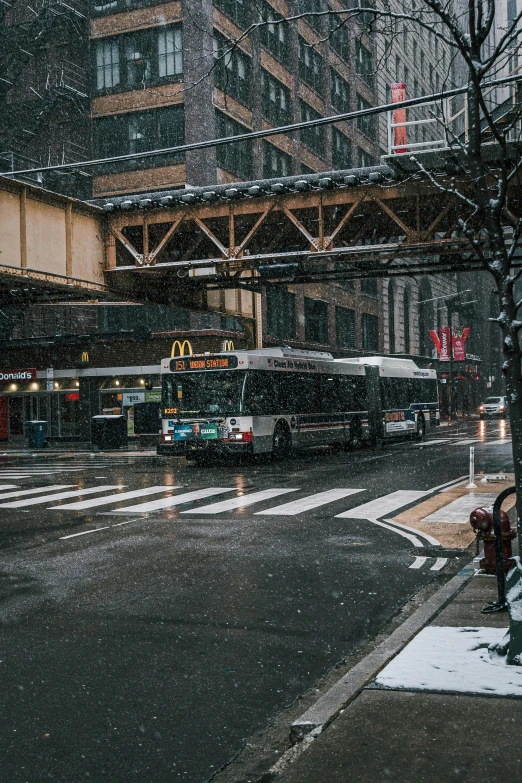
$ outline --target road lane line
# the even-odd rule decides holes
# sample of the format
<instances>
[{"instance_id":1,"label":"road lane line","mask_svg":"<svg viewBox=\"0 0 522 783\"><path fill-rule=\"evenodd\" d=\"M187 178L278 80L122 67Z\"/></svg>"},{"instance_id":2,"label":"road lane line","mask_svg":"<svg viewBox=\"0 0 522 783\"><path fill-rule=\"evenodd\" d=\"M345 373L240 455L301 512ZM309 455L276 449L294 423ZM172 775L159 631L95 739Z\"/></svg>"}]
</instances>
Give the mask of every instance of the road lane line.
<instances>
[{"instance_id":1,"label":"road lane line","mask_svg":"<svg viewBox=\"0 0 522 783\"><path fill-rule=\"evenodd\" d=\"M283 494L299 491L299 489L293 488L273 488L243 495L232 499L210 504L200 508L183 511L182 514L215 514L224 512L261 502Z\"/></svg>"},{"instance_id":2,"label":"road lane line","mask_svg":"<svg viewBox=\"0 0 522 783\"><path fill-rule=\"evenodd\" d=\"M473 444L478 442L478 439L473 438L469 438L467 439L459 440L454 442L453 445L456 446L461 446Z\"/></svg>"},{"instance_id":3,"label":"road lane line","mask_svg":"<svg viewBox=\"0 0 522 783\"><path fill-rule=\"evenodd\" d=\"M18 485L8 484L4 485L0 485L0 490L2 491L8 489L12 489L17 488Z\"/></svg>"},{"instance_id":4,"label":"road lane line","mask_svg":"<svg viewBox=\"0 0 522 783\"><path fill-rule=\"evenodd\" d=\"M336 515L337 518L371 519L372 521L388 515L397 510L412 503L429 494L434 490L430 490L421 491L405 490L399 490L379 498Z\"/></svg>"},{"instance_id":5,"label":"road lane line","mask_svg":"<svg viewBox=\"0 0 522 783\"><path fill-rule=\"evenodd\" d=\"M194 491L158 500L145 503L128 506L118 510L109 512L102 512L107 515L132 514L141 514L168 508L172 508L179 505L223 493L236 491L237 487L212 487Z\"/></svg>"},{"instance_id":6,"label":"road lane line","mask_svg":"<svg viewBox=\"0 0 522 783\"><path fill-rule=\"evenodd\" d=\"M420 548L424 547L424 543L416 537L400 529L394 527L376 519L370 518L366 520L378 526L382 527L403 537L407 539L415 546Z\"/></svg>"},{"instance_id":7,"label":"road lane line","mask_svg":"<svg viewBox=\"0 0 522 783\"><path fill-rule=\"evenodd\" d=\"M6 498L22 496L32 495L44 492L56 490L65 489L72 487L77 487L79 484L70 484L66 485L51 485L29 489L30 490L21 490L0 494L0 501Z\"/></svg>"},{"instance_id":8,"label":"road lane line","mask_svg":"<svg viewBox=\"0 0 522 783\"><path fill-rule=\"evenodd\" d=\"M66 492L58 493L12 502L0 503L0 508L24 508L31 505L41 504L52 501L78 496L111 490L118 489L121 485L100 485L100 486Z\"/></svg>"},{"instance_id":9,"label":"road lane line","mask_svg":"<svg viewBox=\"0 0 522 783\"><path fill-rule=\"evenodd\" d=\"M100 531L110 529L111 526L106 526L102 527L85 531L60 537L59 541L60 540L64 540L76 537L81 536Z\"/></svg>"},{"instance_id":10,"label":"road lane line","mask_svg":"<svg viewBox=\"0 0 522 783\"><path fill-rule=\"evenodd\" d=\"M338 489L328 490L311 495L280 505L272 507L263 511L254 512L258 515L295 515L318 507L366 490L358 488L336 488Z\"/></svg>"},{"instance_id":11,"label":"road lane line","mask_svg":"<svg viewBox=\"0 0 522 783\"><path fill-rule=\"evenodd\" d=\"M120 493L116 493L102 497L55 506L51 506L50 510L56 509L59 510L63 509L70 510L82 510L98 506L106 505L117 502L147 495L158 494L165 491L179 489L180 486L168 485L162 486L153 486L137 490Z\"/></svg>"},{"instance_id":12,"label":"road lane line","mask_svg":"<svg viewBox=\"0 0 522 783\"><path fill-rule=\"evenodd\" d=\"M402 529L410 532L426 540L433 545L439 547L443 547L440 541L428 534L424 532L414 528L399 523L392 519L383 519L387 523L396 526Z\"/></svg>"},{"instance_id":13,"label":"road lane line","mask_svg":"<svg viewBox=\"0 0 522 783\"><path fill-rule=\"evenodd\" d=\"M439 445L450 442L450 438L447 438L443 439L434 439L426 441L421 442L417 444L415 444L419 447L421 447L433 445Z\"/></svg>"},{"instance_id":14,"label":"road lane line","mask_svg":"<svg viewBox=\"0 0 522 783\"><path fill-rule=\"evenodd\" d=\"M435 564L429 569L433 571L438 571L440 570L447 564L448 560L447 558L437 558Z\"/></svg>"},{"instance_id":15,"label":"road lane line","mask_svg":"<svg viewBox=\"0 0 522 783\"><path fill-rule=\"evenodd\" d=\"M420 569L427 561L427 557L416 556L414 562L408 567L411 569Z\"/></svg>"}]
</instances>

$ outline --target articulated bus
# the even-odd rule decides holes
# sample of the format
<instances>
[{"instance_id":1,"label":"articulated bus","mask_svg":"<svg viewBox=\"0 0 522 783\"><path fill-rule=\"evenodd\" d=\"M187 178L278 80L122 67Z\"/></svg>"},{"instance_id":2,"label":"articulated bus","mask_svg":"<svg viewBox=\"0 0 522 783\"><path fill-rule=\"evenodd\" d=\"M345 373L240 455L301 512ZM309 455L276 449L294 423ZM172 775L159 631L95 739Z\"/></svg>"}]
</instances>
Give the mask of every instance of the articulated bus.
<instances>
[{"instance_id":1,"label":"articulated bus","mask_svg":"<svg viewBox=\"0 0 522 783\"><path fill-rule=\"evenodd\" d=\"M325 352L301 351L285 347L279 348L235 351L168 358L161 361L162 395L162 431L158 454L184 454L190 459L198 459L211 454L254 454L273 453L280 457L295 449L331 445L354 448L360 445L403 436L423 438L426 428L440 424L436 372L418 368L412 360L379 356L334 360L331 354Z\"/></svg>"}]
</instances>

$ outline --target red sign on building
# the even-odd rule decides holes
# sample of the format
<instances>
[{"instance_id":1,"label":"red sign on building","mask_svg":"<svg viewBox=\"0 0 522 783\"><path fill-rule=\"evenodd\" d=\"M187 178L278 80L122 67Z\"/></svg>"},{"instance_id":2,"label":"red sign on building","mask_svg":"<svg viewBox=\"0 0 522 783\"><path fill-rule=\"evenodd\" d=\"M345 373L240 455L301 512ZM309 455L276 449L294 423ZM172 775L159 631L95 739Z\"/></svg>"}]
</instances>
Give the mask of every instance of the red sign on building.
<instances>
[{"instance_id":1,"label":"red sign on building","mask_svg":"<svg viewBox=\"0 0 522 783\"><path fill-rule=\"evenodd\" d=\"M453 349L453 354L455 361L465 361L466 357L465 348L465 343L470 331L470 328L464 328L461 334L455 329L452 337Z\"/></svg>"},{"instance_id":2,"label":"red sign on building","mask_svg":"<svg viewBox=\"0 0 522 783\"><path fill-rule=\"evenodd\" d=\"M440 348L440 352L439 357L440 361L450 361L450 327L441 327L439 330Z\"/></svg>"},{"instance_id":3,"label":"red sign on building","mask_svg":"<svg viewBox=\"0 0 522 783\"><path fill-rule=\"evenodd\" d=\"M17 369L0 370L0 384L35 381L37 380L37 372L36 368L23 368Z\"/></svg>"}]
</instances>

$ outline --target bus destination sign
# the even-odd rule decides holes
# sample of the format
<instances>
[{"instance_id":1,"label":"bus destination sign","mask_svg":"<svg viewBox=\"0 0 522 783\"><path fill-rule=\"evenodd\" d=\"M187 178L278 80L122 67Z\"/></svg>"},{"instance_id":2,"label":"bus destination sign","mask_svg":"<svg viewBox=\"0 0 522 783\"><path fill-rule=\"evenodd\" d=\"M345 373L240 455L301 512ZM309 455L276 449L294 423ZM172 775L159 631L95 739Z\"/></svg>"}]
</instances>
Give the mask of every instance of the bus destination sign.
<instances>
[{"instance_id":1,"label":"bus destination sign","mask_svg":"<svg viewBox=\"0 0 522 783\"><path fill-rule=\"evenodd\" d=\"M218 355L212 356L190 357L176 357L170 361L170 368L171 372L193 371L205 371L229 369L235 369L238 365L238 358L232 355L228 356Z\"/></svg>"}]
</instances>

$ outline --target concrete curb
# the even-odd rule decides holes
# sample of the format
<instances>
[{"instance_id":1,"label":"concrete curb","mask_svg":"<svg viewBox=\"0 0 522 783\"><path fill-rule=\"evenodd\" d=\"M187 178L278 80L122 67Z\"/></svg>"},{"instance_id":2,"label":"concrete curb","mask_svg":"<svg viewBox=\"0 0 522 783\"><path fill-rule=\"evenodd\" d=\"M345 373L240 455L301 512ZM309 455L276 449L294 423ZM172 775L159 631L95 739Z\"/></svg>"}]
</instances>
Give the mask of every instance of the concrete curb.
<instances>
[{"instance_id":1,"label":"concrete curb","mask_svg":"<svg viewBox=\"0 0 522 783\"><path fill-rule=\"evenodd\" d=\"M471 562L461 570L432 596L386 639L356 665L322 696L318 699L316 703L292 723L290 737L295 744L311 734L315 737L347 706L393 657L399 653L423 627L427 625L465 586L473 576L475 571ZM282 766L286 766L282 757L277 763L280 772ZM290 748L288 753L294 755L296 748Z\"/></svg>"}]
</instances>

